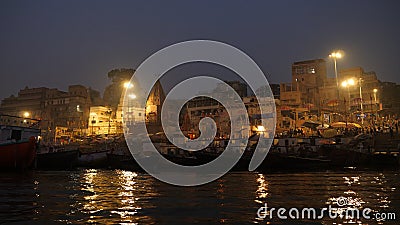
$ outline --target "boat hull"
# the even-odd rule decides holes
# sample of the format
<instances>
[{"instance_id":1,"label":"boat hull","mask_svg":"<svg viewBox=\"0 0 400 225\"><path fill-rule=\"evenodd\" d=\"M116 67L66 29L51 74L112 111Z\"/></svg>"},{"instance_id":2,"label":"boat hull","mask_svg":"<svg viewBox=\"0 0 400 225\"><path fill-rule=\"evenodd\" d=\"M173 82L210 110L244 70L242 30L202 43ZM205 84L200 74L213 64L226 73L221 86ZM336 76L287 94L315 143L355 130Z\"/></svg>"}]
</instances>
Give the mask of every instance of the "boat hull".
<instances>
[{"instance_id":1,"label":"boat hull","mask_svg":"<svg viewBox=\"0 0 400 225\"><path fill-rule=\"evenodd\" d=\"M28 168L32 166L35 158L36 152L36 141L34 137L31 137L28 141L16 143L4 144L0 145L0 169L23 169Z\"/></svg>"},{"instance_id":2,"label":"boat hull","mask_svg":"<svg viewBox=\"0 0 400 225\"><path fill-rule=\"evenodd\" d=\"M78 150L69 150L71 151L66 151L47 153L43 153L37 154L36 163L36 168L38 169L53 170L68 170L72 169L76 167L78 162L79 152Z\"/></svg>"},{"instance_id":3,"label":"boat hull","mask_svg":"<svg viewBox=\"0 0 400 225\"><path fill-rule=\"evenodd\" d=\"M113 169L118 169L134 171L142 172L143 170L140 166L135 160L132 155L121 155L117 154L107 153L107 159L109 167Z\"/></svg>"},{"instance_id":4,"label":"boat hull","mask_svg":"<svg viewBox=\"0 0 400 225\"><path fill-rule=\"evenodd\" d=\"M107 155L108 151L100 151L102 152L98 152L82 153L80 154L78 160L78 166L81 167L98 168L102 168L107 166L108 164Z\"/></svg>"}]
</instances>

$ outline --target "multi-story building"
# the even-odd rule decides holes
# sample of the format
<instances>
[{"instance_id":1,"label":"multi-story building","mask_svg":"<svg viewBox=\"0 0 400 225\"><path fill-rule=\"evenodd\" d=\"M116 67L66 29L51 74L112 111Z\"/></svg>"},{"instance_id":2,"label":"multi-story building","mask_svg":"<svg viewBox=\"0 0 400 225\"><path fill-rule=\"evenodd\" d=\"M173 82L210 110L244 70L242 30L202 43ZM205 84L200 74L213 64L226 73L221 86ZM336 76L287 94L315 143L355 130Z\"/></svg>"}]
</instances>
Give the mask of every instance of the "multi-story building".
<instances>
[{"instance_id":1,"label":"multi-story building","mask_svg":"<svg viewBox=\"0 0 400 225\"><path fill-rule=\"evenodd\" d=\"M26 88L19 91L18 96L13 96L3 99L0 106L0 112L4 114L16 116L25 117L41 120L40 125L44 139L52 140L55 139L57 127L61 130L69 132L65 136L79 136L84 135L88 126L89 110L91 103L91 98L87 88L80 85L70 85L67 92L43 87L37 88Z\"/></svg>"},{"instance_id":2,"label":"multi-story building","mask_svg":"<svg viewBox=\"0 0 400 225\"><path fill-rule=\"evenodd\" d=\"M1 101L0 110L1 113L10 115L14 116L27 117L38 119L42 119L43 117L46 96L50 89L42 87L40 88L30 88L26 87L19 91L17 96L11 95L10 97L6 98Z\"/></svg>"},{"instance_id":3,"label":"multi-story building","mask_svg":"<svg viewBox=\"0 0 400 225\"><path fill-rule=\"evenodd\" d=\"M339 88L336 83L336 78L328 78L326 82L320 89L320 93L321 109L324 111L336 112L343 115L341 119L346 120L359 121L361 117L368 119L375 116L380 109L380 91L381 93L380 83L376 76L375 72L366 72L360 67L356 67L352 68L339 70L338 75Z\"/></svg>"},{"instance_id":4,"label":"multi-story building","mask_svg":"<svg viewBox=\"0 0 400 225\"><path fill-rule=\"evenodd\" d=\"M380 111L381 116L386 116L393 115L397 118L400 118L400 85L395 83L389 82L381 82L380 87L381 91L377 93L381 100L381 104L379 106L382 111Z\"/></svg>"},{"instance_id":5,"label":"multi-story building","mask_svg":"<svg viewBox=\"0 0 400 225\"><path fill-rule=\"evenodd\" d=\"M291 83L282 83L280 86L280 101L282 105L293 107L297 107L318 108L320 105L319 96L319 92L320 88L324 83L327 79L326 70L326 64L325 60L321 59L314 59L316 60L311 60L296 62L292 64L292 79Z\"/></svg>"},{"instance_id":6,"label":"multi-story building","mask_svg":"<svg viewBox=\"0 0 400 225\"><path fill-rule=\"evenodd\" d=\"M99 106L94 106L90 107L90 116L88 122L89 126L88 129L88 133L91 135L103 135L116 134L117 132L116 119L115 121L112 117L113 113L111 107Z\"/></svg>"},{"instance_id":7,"label":"multi-story building","mask_svg":"<svg viewBox=\"0 0 400 225\"><path fill-rule=\"evenodd\" d=\"M292 83L282 83L280 86L280 106L284 110L278 110L289 115L293 114L292 118L285 116L279 117L283 121L278 121L278 124L287 124L281 127L289 127L293 128L293 123L296 127L298 122L293 122L294 118L300 118L304 115L297 115L297 112L301 112L309 117L318 116L320 120L324 120L324 122L331 122L337 120L360 120L360 117L369 118L378 112L380 108L379 92L381 92L376 74L373 72L366 72L360 67L338 70L338 80L334 77L327 77L326 66L325 60L321 59L311 60L292 63ZM327 118L326 120L321 118Z\"/></svg>"}]
</instances>

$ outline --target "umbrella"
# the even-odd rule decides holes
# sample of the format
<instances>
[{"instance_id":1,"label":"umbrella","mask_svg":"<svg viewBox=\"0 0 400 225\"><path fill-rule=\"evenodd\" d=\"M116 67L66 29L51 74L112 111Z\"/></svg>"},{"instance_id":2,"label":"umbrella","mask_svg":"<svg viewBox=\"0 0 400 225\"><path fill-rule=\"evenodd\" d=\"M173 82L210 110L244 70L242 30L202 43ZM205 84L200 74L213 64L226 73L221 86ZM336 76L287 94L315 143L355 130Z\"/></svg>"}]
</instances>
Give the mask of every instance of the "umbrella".
<instances>
[{"instance_id":1,"label":"umbrella","mask_svg":"<svg viewBox=\"0 0 400 225\"><path fill-rule=\"evenodd\" d=\"M359 124L355 123L348 123L349 128L350 127L361 128L363 127Z\"/></svg>"},{"instance_id":2,"label":"umbrella","mask_svg":"<svg viewBox=\"0 0 400 225\"><path fill-rule=\"evenodd\" d=\"M313 121L305 121L302 125L302 126L314 129L320 125L320 123Z\"/></svg>"},{"instance_id":3,"label":"umbrella","mask_svg":"<svg viewBox=\"0 0 400 225\"><path fill-rule=\"evenodd\" d=\"M331 127L336 128L342 128L346 127L346 123L344 122L335 122L331 124Z\"/></svg>"},{"instance_id":4,"label":"umbrella","mask_svg":"<svg viewBox=\"0 0 400 225\"><path fill-rule=\"evenodd\" d=\"M331 100L327 102L327 105L332 107L333 106L337 106L339 102L338 100L334 99L335 100Z\"/></svg>"},{"instance_id":5,"label":"umbrella","mask_svg":"<svg viewBox=\"0 0 400 225\"><path fill-rule=\"evenodd\" d=\"M322 124L318 126L317 129L325 129L329 127L329 125L327 124Z\"/></svg>"},{"instance_id":6,"label":"umbrella","mask_svg":"<svg viewBox=\"0 0 400 225\"><path fill-rule=\"evenodd\" d=\"M333 124L332 122L331 127L336 128L361 128L361 125L360 125L356 123L347 123L347 124L344 122L336 122L334 123Z\"/></svg>"}]
</instances>

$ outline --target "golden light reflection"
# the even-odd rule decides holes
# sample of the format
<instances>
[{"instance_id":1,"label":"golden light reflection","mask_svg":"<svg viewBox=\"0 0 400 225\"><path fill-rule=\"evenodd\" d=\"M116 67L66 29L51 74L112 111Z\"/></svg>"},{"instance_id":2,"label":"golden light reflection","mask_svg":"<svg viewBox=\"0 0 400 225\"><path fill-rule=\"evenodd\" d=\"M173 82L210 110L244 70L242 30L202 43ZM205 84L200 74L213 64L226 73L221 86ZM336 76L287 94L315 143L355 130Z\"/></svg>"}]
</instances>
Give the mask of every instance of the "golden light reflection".
<instances>
[{"instance_id":1,"label":"golden light reflection","mask_svg":"<svg viewBox=\"0 0 400 225\"><path fill-rule=\"evenodd\" d=\"M154 188L154 180L150 179L145 179L134 172L120 170L108 171L92 169L82 170L82 174L78 178L78 182L80 193L75 195L71 195L71 199L75 199L69 214L78 217L82 216L86 219L80 222L86 223L115 224L117 220L119 224L133 224L140 220L150 224L154 223L153 218L146 215L140 215L141 208L149 208L154 207L150 202L141 200L157 197L158 193Z\"/></svg>"},{"instance_id":2,"label":"golden light reflection","mask_svg":"<svg viewBox=\"0 0 400 225\"><path fill-rule=\"evenodd\" d=\"M266 180L264 175L262 174L258 174L257 183L258 183L258 187L256 192L257 196L256 200L254 200L258 203L263 204L265 199L268 195L268 184Z\"/></svg>"},{"instance_id":3,"label":"golden light reflection","mask_svg":"<svg viewBox=\"0 0 400 225\"><path fill-rule=\"evenodd\" d=\"M343 218L339 217L338 220L340 223L347 224L363 224L363 222L358 218L345 217L347 210L355 208L356 209L362 210L366 202L363 200L359 193L356 192L358 186L362 185L360 181L361 176L343 176L344 184L348 187L347 191L343 191L343 193L333 197L329 197L327 204L332 205L332 213L337 213L344 216Z\"/></svg>"},{"instance_id":4,"label":"golden light reflection","mask_svg":"<svg viewBox=\"0 0 400 225\"><path fill-rule=\"evenodd\" d=\"M128 171L118 171L120 182L122 188L118 195L121 202L122 207L117 208L119 209L110 212L114 214L118 214L125 222L132 222L132 216L136 215L141 208L137 205L137 201L141 199L137 195L136 197L134 193L138 191L138 185L135 179L137 178L138 174L134 172Z\"/></svg>"},{"instance_id":5,"label":"golden light reflection","mask_svg":"<svg viewBox=\"0 0 400 225\"><path fill-rule=\"evenodd\" d=\"M86 170L83 176L84 176L84 181L81 190L88 194L83 197L86 200L84 206L83 204L83 209L91 214L96 213L102 210L102 207L96 204L96 200L99 196L96 192L94 188L95 188L95 183L94 181L97 175L97 170L95 169L89 169L87 170Z\"/></svg>"}]
</instances>

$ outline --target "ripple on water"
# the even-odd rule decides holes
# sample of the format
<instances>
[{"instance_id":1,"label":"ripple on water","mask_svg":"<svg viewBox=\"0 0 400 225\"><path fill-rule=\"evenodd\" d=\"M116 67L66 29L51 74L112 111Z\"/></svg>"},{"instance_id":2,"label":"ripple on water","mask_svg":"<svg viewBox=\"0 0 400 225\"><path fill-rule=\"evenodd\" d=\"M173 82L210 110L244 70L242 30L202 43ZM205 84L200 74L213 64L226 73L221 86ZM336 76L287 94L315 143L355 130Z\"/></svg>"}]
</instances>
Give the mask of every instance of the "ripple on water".
<instances>
[{"instance_id":1,"label":"ripple on water","mask_svg":"<svg viewBox=\"0 0 400 225\"><path fill-rule=\"evenodd\" d=\"M339 197L346 197L354 206L362 208L368 207L377 211L382 210L396 212L399 216L400 202L400 195L398 189L400 183L399 174L395 172L361 172L293 173L264 174L250 173L231 173L212 183L196 187L177 187L160 182L146 174L120 170L100 170L89 169L77 171L47 172L40 171L21 173L2 173L0 179L0 222L21 224L32 223L42 224L52 222L58 222L62 224L85 224L89 223L110 224L190 224L194 223L211 224L247 224L254 223L267 224L268 222L284 224L290 223L297 224L301 221L259 220L256 215L257 209L267 203L269 207L299 208L306 207L322 208L330 205L335 206ZM350 221L332 221L326 218L316 224L328 224L346 222ZM376 221L360 221L366 224L376 224ZM304 221L305 225L315 221Z\"/></svg>"}]
</instances>

